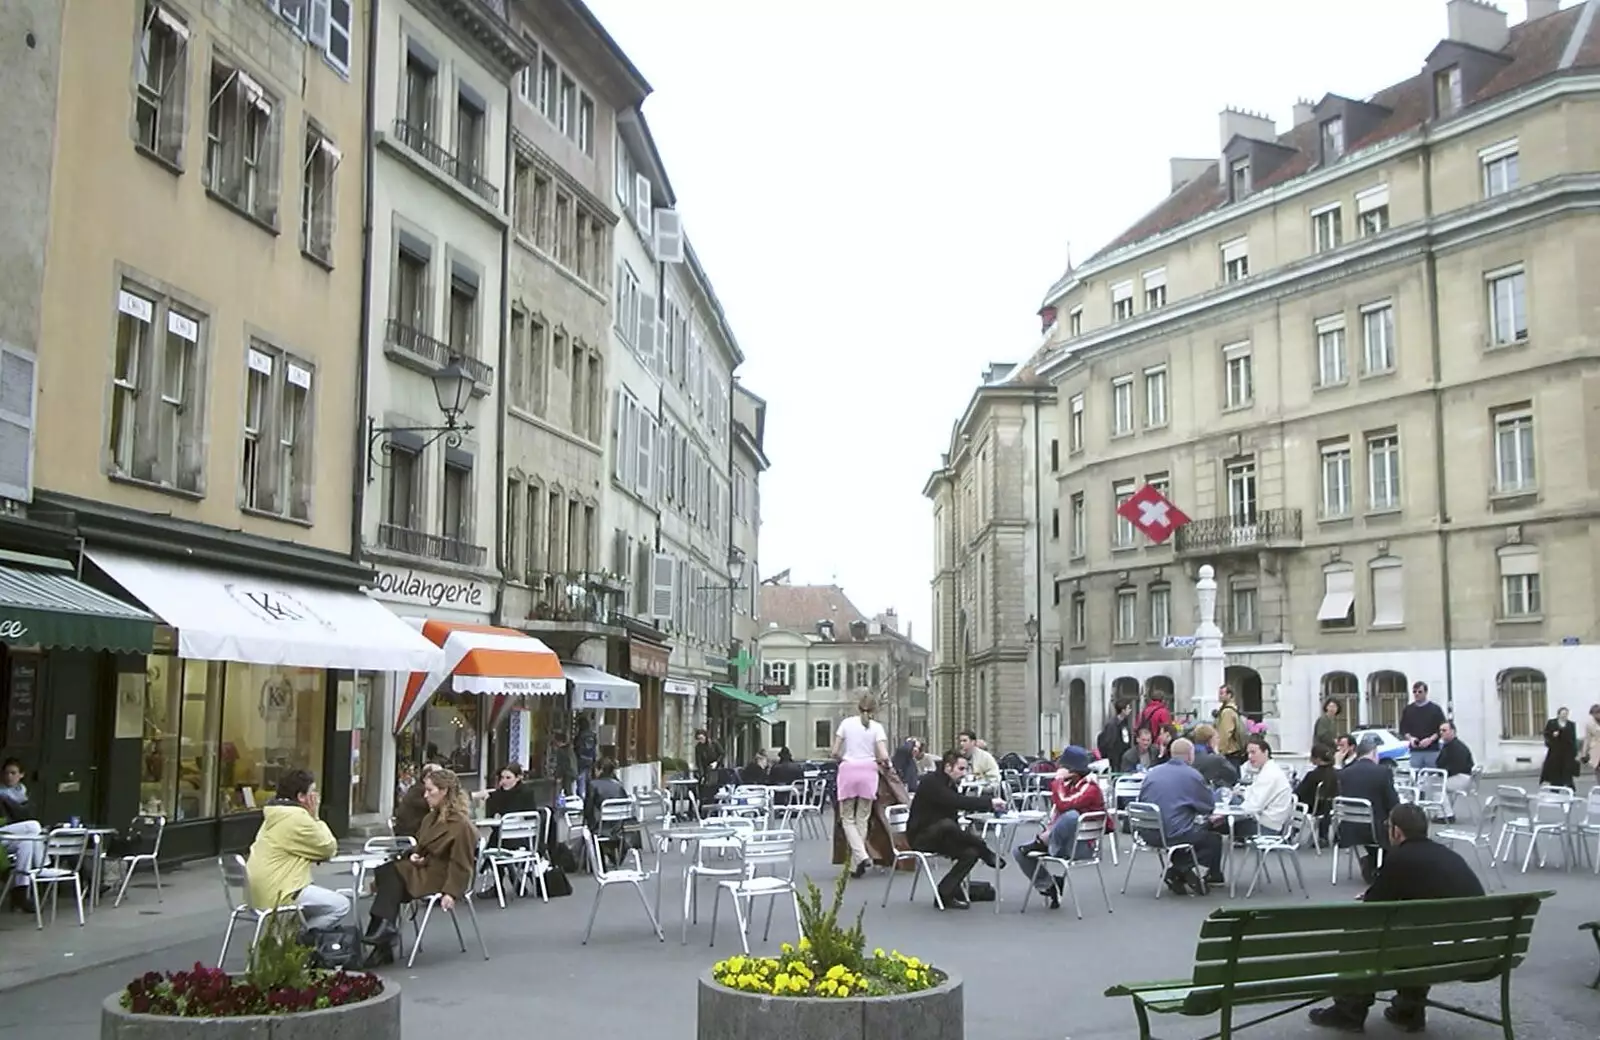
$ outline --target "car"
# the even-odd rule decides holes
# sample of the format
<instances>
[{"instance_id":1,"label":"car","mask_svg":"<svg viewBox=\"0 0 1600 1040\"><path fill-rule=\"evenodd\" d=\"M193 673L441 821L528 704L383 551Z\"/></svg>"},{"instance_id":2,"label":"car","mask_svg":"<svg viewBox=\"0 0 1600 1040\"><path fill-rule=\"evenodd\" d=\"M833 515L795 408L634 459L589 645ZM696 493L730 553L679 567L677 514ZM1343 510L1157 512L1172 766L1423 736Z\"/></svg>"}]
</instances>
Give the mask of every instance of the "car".
<instances>
[{"instance_id":1,"label":"car","mask_svg":"<svg viewBox=\"0 0 1600 1040\"><path fill-rule=\"evenodd\" d=\"M1393 731L1385 728L1371 728L1352 731L1350 736L1353 743L1358 744L1367 736L1376 737L1380 742L1377 755L1379 762L1394 768L1404 765L1409 765L1411 749L1408 742Z\"/></svg>"}]
</instances>

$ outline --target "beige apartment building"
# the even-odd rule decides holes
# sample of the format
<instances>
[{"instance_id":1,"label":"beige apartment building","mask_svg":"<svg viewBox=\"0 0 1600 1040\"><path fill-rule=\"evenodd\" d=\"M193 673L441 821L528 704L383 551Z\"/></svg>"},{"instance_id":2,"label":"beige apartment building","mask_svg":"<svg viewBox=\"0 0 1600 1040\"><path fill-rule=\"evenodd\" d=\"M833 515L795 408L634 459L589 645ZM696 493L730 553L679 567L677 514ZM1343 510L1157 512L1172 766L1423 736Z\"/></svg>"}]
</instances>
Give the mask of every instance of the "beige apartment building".
<instances>
[{"instance_id":1,"label":"beige apartment building","mask_svg":"<svg viewBox=\"0 0 1600 1040\"><path fill-rule=\"evenodd\" d=\"M991 365L951 434L950 446L923 490L933 504L935 532L931 685L937 734L949 742L959 730L972 728L1000 753L1060 748L1064 739L1082 744L1082 734L1064 726L1055 683L1062 656L1054 580L1060 529L1055 483L1061 453L1056 431L1055 388L1030 365Z\"/></svg>"},{"instance_id":2,"label":"beige apartment building","mask_svg":"<svg viewBox=\"0 0 1600 1040\"><path fill-rule=\"evenodd\" d=\"M1600 5L1533 2L1523 25L1478 0L1448 0L1447 32L1418 73L1362 101L1334 94L1295 106L1293 125L1281 134L1268 118L1230 109L1221 115L1220 158L1173 160L1172 193L1137 224L1053 287L1045 304L1058 341L1040 373L1055 385L1064 443L1057 493L1066 551L1058 589L1067 658L1060 675L1067 703L1087 706L1091 734L1108 702L1166 687L1184 709L1212 709L1191 699L1188 652L1162 645L1194 631L1196 569L1216 566L1229 685L1286 750L1304 753L1322 700L1339 699L1350 724L1394 725L1412 682L1425 681L1490 768L1538 764L1543 722L1562 705L1581 713L1592 700L1600 590L1597 586L1593 401L1600 387L1594 267L1600 260L1600 137ZM1157 546L1116 515L1115 505L1145 483L1159 487L1194 521Z\"/></svg>"}]
</instances>

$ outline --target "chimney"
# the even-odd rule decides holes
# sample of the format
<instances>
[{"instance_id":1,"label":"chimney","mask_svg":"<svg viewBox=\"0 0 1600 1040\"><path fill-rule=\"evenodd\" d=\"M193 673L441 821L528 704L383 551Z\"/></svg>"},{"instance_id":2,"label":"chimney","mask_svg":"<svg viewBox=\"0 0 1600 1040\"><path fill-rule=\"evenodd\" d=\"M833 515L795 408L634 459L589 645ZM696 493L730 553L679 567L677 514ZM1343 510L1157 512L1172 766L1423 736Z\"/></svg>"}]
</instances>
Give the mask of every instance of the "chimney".
<instances>
[{"instance_id":1,"label":"chimney","mask_svg":"<svg viewBox=\"0 0 1600 1040\"><path fill-rule=\"evenodd\" d=\"M1310 122L1315 118L1314 103L1308 99L1300 98L1293 107L1293 126L1298 127Z\"/></svg>"},{"instance_id":2,"label":"chimney","mask_svg":"<svg viewBox=\"0 0 1600 1040\"><path fill-rule=\"evenodd\" d=\"M1527 0L1527 13L1525 21L1529 23L1554 14L1559 11L1561 0Z\"/></svg>"},{"instance_id":3,"label":"chimney","mask_svg":"<svg viewBox=\"0 0 1600 1040\"><path fill-rule=\"evenodd\" d=\"M1447 38L1451 41L1488 51L1498 52L1504 49L1510 40L1507 13L1485 0L1447 0Z\"/></svg>"},{"instance_id":4,"label":"chimney","mask_svg":"<svg viewBox=\"0 0 1600 1040\"><path fill-rule=\"evenodd\" d=\"M891 632L899 633L898 616L896 608L889 608L882 616L882 620L885 628Z\"/></svg>"},{"instance_id":5,"label":"chimney","mask_svg":"<svg viewBox=\"0 0 1600 1040\"><path fill-rule=\"evenodd\" d=\"M1220 132L1220 141L1219 148L1226 148L1227 144L1236 136L1259 142L1276 143L1277 135L1275 122L1264 114L1231 108L1223 109L1219 116Z\"/></svg>"},{"instance_id":6,"label":"chimney","mask_svg":"<svg viewBox=\"0 0 1600 1040\"><path fill-rule=\"evenodd\" d=\"M1171 183L1170 191L1175 192L1207 171L1215 163L1212 159L1175 157L1169 160Z\"/></svg>"}]
</instances>

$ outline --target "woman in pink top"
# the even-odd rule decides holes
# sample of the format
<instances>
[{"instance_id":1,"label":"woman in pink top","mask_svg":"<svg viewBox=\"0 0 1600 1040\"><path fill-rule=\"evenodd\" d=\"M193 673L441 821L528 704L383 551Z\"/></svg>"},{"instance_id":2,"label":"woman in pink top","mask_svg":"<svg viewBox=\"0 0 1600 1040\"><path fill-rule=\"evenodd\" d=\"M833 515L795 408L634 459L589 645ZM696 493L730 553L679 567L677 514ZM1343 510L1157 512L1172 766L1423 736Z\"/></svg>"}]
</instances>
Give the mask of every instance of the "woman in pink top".
<instances>
[{"instance_id":1,"label":"woman in pink top","mask_svg":"<svg viewBox=\"0 0 1600 1040\"><path fill-rule=\"evenodd\" d=\"M872 861L866 847L873 806L878 793L879 767L889 762L886 732L872 717L876 709L876 699L870 694L863 694L858 701L858 716L845 719L838 727L832 749L833 757L840 762L836 781L840 822L850 849L854 877L861 878Z\"/></svg>"}]
</instances>

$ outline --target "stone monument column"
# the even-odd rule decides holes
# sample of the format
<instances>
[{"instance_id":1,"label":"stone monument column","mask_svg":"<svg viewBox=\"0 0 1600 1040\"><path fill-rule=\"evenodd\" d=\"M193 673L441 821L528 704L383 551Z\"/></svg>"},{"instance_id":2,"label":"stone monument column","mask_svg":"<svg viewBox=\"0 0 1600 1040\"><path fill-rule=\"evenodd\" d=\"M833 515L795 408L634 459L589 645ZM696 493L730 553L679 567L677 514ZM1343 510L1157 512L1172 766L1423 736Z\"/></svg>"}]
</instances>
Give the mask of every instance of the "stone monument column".
<instances>
[{"instance_id":1,"label":"stone monument column","mask_svg":"<svg viewBox=\"0 0 1600 1040\"><path fill-rule=\"evenodd\" d=\"M1209 721L1219 704L1217 693L1224 680L1224 657L1222 647L1222 632L1216 622L1217 590L1214 568L1208 564L1200 566L1196 587L1199 615L1192 658L1192 703L1198 722Z\"/></svg>"}]
</instances>

